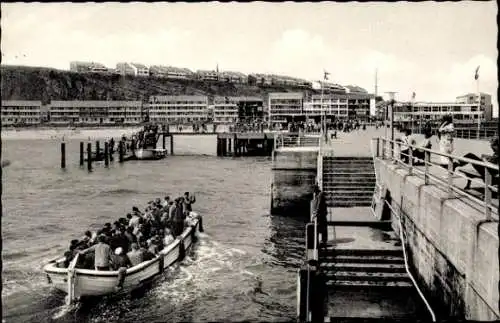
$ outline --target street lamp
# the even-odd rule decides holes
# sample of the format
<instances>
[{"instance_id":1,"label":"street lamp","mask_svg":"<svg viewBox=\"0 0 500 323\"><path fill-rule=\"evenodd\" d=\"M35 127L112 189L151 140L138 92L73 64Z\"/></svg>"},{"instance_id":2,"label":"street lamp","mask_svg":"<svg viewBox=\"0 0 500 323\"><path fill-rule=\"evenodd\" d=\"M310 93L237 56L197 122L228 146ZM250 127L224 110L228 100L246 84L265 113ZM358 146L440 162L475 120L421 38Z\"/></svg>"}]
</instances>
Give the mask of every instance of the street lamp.
<instances>
[{"instance_id":1,"label":"street lamp","mask_svg":"<svg viewBox=\"0 0 500 323\"><path fill-rule=\"evenodd\" d=\"M389 105L386 107L390 109L388 115L388 116L390 119L391 141L392 140L394 140L394 110L395 98L395 94L398 92L385 92L389 95L389 99L390 105Z\"/></svg>"}]
</instances>

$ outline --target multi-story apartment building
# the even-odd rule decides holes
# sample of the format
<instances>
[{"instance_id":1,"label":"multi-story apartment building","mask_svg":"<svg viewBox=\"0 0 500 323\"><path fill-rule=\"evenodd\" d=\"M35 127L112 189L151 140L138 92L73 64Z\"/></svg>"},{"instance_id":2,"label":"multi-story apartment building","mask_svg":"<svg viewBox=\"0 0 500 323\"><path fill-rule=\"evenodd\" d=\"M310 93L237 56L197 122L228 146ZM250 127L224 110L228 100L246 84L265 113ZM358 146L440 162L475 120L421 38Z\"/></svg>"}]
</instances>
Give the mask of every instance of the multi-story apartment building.
<instances>
[{"instance_id":1,"label":"multi-story apartment building","mask_svg":"<svg viewBox=\"0 0 500 323\"><path fill-rule=\"evenodd\" d=\"M151 96L147 105L149 120L150 122L169 123L186 123L200 121L208 121L208 96Z\"/></svg>"},{"instance_id":2,"label":"multi-story apartment building","mask_svg":"<svg viewBox=\"0 0 500 323\"><path fill-rule=\"evenodd\" d=\"M149 76L149 68L144 65L139 63L134 63L122 62L116 64L116 69L117 73L123 75L144 76Z\"/></svg>"},{"instance_id":3,"label":"multi-story apartment building","mask_svg":"<svg viewBox=\"0 0 500 323\"><path fill-rule=\"evenodd\" d=\"M70 71L74 72L83 73L87 72L100 73L108 73L109 69L102 64L101 63L93 62L88 62L72 61L74 62L70 62Z\"/></svg>"},{"instance_id":4,"label":"multi-story apartment building","mask_svg":"<svg viewBox=\"0 0 500 323\"><path fill-rule=\"evenodd\" d=\"M102 125L125 124L140 124L142 121L142 101L52 101L49 108L50 123L56 125L62 125L66 124L71 125L83 124L88 125Z\"/></svg>"},{"instance_id":5,"label":"multi-story apartment building","mask_svg":"<svg viewBox=\"0 0 500 323\"><path fill-rule=\"evenodd\" d=\"M207 81L218 81L219 79L219 74L217 71L203 70L198 70L196 73L196 78L200 80Z\"/></svg>"},{"instance_id":6,"label":"multi-story apartment building","mask_svg":"<svg viewBox=\"0 0 500 323\"><path fill-rule=\"evenodd\" d=\"M352 119L356 119L364 121L368 121L370 118L370 106L371 102L374 98L374 95L368 94L365 90L365 92L360 91L358 92L351 92L347 94L348 106L348 116Z\"/></svg>"},{"instance_id":7,"label":"multi-story apartment building","mask_svg":"<svg viewBox=\"0 0 500 323\"><path fill-rule=\"evenodd\" d=\"M231 97L224 97L216 96L213 103L212 110L213 122L221 124L227 123L231 124L237 122L239 118L238 112L238 103Z\"/></svg>"},{"instance_id":8,"label":"multi-story apartment building","mask_svg":"<svg viewBox=\"0 0 500 323\"><path fill-rule=\"evenodd\" d=\"M263 99L256 97L231 96L227 97L217 96L214 99L214 103L212 107L213 113L213 120L217 123L232 123L238 121L252 122L259 120L263 120L264 116L263 105Z\"/></svg>"},{"instance_id":9,"label":"multi-story apartment building","mask_svg":"<svg viewBox=\"0 0 500 323\"><path fill-rule=\"evenodd\" d=\"M289 121L302 119L304 118L303 111L303 100L304 96L302 92L297 92L291 93L269 93L268 98L268 121L271 123L277 122L278 123L289 122Z\"/></svg>"},{"instance_id":10,"label":"multi-story apartment building","mask_svg":"<svg viewBox=\"0 0 500 323\"><path fill-rule=\"evenodd\" d=\"M417 122L421 120L440 121L444 115L452 115L455 125L478 123L478 119L482 119L485 111L479 111L477 104L448 102L417 102L413 103L405 102L396 102L394 108L394 121L399 123L406 124L413 122Z\"/></svg>"},{"instance_id":11,"label":"multi-story apartment building","mask_svg":"<svg viewBox=\"0 0 500 323\"><path fill-rule=\"evenodd\" d=\"M312 95L308 100L304 102L304 106L303 110L305 115L307 119L312 120L319 122L323 113L329 120L336 119L347 119L349 110L348 107L348 99L347 95L324 94L323 97L323 103L321 103L322 95Z\"/></svg>"},{"instance_id":12,"label":"multi-story apartment building","mask_svg":"<svg viewBox=\"0 0 500 323\"><path fill-rule=\"evenodd\" d=\"M169 66L154 65L150 67L150 74L151 76L167 78L172 79L188 79L193 78L194 73L190 70L186 68L181 68Z\"/></svg>"},{"instance_id":13,"label":"multi-story apartment building","mask_svg":"<svg viewBox=\"0 0 500 323\"><path fill-rule=\"evenodd\" d=\"M246 84L248 81L248 77L244 74L239 72L225 71L220 73L219 78L220 81L233 83L242 84Z\"/></svg>"},{"instance_id":14,"label":"multi-story apartment building","mask_svg":"<svg viewBox=\"0 0 500 323\"><path fill-rule=\"evenodd\" d=\"M32 101L10 100L2 100L1 113L1 118L2 126L20 126L37 125L41 123L41 111L42 105L41 101Z\"/></svg>"},{"instance_id":15,"label":"multi-story apartment building","mask_svg":"<svg viewBox=\"0 0 500 323\"><path fill-rule=\"evenodd\" d=\"M492 108L491 95L484 93L480 93L480 105L481 111L485 112L484 113L483 117L485 121L488 121L492 119ZM476 93L467 93L469 94L462 95L457 97L456 100L457 103L472 104L478 105L478 94Z\"/></svg>"}]
</instances>

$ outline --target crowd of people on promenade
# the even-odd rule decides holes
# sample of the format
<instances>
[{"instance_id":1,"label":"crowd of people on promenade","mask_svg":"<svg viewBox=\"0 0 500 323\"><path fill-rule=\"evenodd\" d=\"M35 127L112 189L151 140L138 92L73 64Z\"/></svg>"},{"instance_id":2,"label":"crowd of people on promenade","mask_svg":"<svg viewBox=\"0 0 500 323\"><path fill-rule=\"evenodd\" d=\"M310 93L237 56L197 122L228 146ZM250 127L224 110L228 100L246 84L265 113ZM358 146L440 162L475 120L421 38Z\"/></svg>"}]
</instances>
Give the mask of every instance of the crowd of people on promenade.
<instances>
[{"instance_id":1,"label":"crowd of people on promenade","mask_svg":"<svg viewBox=\"0 0 500 323\"><path fill-rule=\"evenodd\" d=\"M197 217L192 211L192 206L196 201L195 196L186 191L185 195L172 200L169 195L165 197L163 201L159 198L149 202L143 213L136 206L132 207L132 212L120 218L112 224L106 222L103 227L95 232L86 231L83 238L71 240L69 248L64 254L66 268L78 254L77 268L100 270L105 271L131 267L152 259L165 247L182 234L186 225L193 225Z\"/></svg>"}]
</instances>

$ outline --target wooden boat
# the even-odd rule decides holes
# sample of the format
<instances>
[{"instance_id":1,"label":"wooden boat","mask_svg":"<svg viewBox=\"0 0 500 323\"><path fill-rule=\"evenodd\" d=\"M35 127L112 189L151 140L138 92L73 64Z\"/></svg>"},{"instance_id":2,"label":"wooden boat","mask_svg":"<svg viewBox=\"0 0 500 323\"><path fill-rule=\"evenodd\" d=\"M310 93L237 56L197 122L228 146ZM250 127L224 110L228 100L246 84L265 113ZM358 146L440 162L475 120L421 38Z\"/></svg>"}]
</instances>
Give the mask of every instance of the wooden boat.
<instances>
[{"instance_id":1,"label":"wooden boat","mask_svg":"<svg viewBox=\"0 0 500 323\"><path fill-rule=\"evenodd\" d=\"M151 149L146 149L140 148L142 149L139 149L134 152L136 159L141 160L155 160L162 159L166 157L167 151L166 149L158 149L149 148Z\"/></svg>"},{"instance_id":2,"label":"wooden boat","mask_svg":"<svg viewBox=\"0 0 500 323\"><path fill-rule=\"evenodd\" d=\"M117 286L122 280L122 287L119 291L120 293L129 292L139 288L145 284L151 282L154 277L164 272L165 269L183 258L185 254L191 247L195 239L196 230L202 231L201 217L196 212L191 212L191 225L187 226L182 234L165 247L154 259L143 262L122 272L118 271L101 271L75 268L78 260L78 256L75 257L67 268L64 267L65 258L54 259L42 268L47 276L47 281L57 289L67 293L67 303L70 304L81 297L96 296L103 296L117 293Z\"/></svg>"}]
</instances>

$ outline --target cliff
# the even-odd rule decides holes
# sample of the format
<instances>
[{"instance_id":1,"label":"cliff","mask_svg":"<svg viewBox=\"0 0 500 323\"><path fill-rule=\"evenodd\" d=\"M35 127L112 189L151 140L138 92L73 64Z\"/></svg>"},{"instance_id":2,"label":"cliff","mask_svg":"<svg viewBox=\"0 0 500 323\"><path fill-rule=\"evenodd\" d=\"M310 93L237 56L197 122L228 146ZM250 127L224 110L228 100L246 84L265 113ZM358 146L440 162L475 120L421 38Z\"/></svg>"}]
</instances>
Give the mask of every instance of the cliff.
<instances>
[{"instance_id":1,"label":"cliff","mask_svg":"<svg viewBox=\"0 0 500 323\"><path fill-rule=\"evenodd\" d=\"M45 105L52 100L138 100L147 101L150 95L188 95L257 96L262 97L270 92L283 92L304 91L304 89L289 87L264 87L249 85L189 80L169 80L160 78L124 76L107 74L84 74L47 68L20 66L1 66L1 82L2 100L41 100Z\"/></svg>"}]
</instances>

